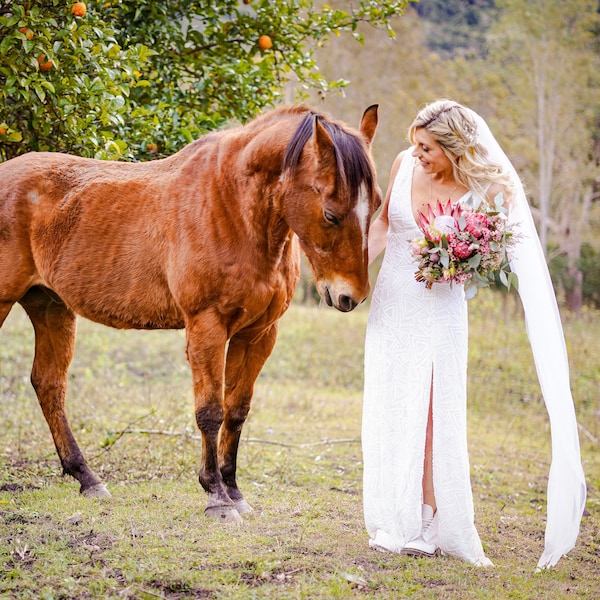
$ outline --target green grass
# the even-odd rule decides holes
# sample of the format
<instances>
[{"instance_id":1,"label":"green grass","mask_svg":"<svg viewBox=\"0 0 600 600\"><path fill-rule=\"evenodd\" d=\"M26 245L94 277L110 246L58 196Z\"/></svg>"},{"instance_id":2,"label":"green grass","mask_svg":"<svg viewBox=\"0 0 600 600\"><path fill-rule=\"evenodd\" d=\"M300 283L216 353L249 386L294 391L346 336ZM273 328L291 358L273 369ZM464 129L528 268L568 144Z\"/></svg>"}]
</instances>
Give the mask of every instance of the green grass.
<instances>
[{"instance_id":1,"label":"green grass","mask_svg":"<svg viewBox=\"0 0 600 600\"><path fill-rule=\"evenodd\" d=\"M549 429L519 308L512 300L502 305L495 294L482 294L470 303L469 438L477 525L487 553L497 568L481 571L452 558L415 559L370 551L362 519L360 434L363 343L368 307L343 315L328 309L293 305L282 321L277 346L258 380L239 455L239 483L256 512L240 526L224 525L204 518L205 495L196 481L201 449L194 420L189 369L184 357L184 332L118 332L80 320L76 356L70 372L69 412L74 432L94 469L111 488L112 498L99 502L80 497L76 481L62 476L50 435L28 380L33 348L32 328L23 313L16 307L0 332L0 414L2 437L0 448L0 598L279 599L361 598L462 599L597 598L600 590L599 469L600 408L598 404L600 373L600 323L596 312L565 322L584 464L589 487L588 509L576 548L551 571L533 574L544 544L545 492L550 454Z\"/></svg>"}]
</instances>

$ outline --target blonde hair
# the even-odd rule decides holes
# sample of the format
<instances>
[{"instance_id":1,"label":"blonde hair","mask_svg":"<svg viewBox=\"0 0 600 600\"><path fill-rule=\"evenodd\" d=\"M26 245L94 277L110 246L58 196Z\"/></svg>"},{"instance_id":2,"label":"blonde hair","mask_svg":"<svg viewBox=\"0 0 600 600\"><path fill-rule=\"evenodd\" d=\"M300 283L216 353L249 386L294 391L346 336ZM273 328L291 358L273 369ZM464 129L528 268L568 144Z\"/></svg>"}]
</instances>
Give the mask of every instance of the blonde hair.
<instances>
[{"instance_id":1,"label":"blonde hair","mask_svg":"<svg viewBox=\"0 0 600 600\"><path fill-rule=\"evenodd\" d=\"M441 99L428 104L419 112L408 130L408 136L411 143L416 144L415 134L417 129L425 129L440 146L453 165L453 173L455 181L466 187L483 199L490 184L497 183L505 189L505 205L510 202L513 187L509 175L505 173L500 165L489 160L487 151L477 140L477 126L469 110L460 104L451 100Z\"/></svg>"}]
</instances>

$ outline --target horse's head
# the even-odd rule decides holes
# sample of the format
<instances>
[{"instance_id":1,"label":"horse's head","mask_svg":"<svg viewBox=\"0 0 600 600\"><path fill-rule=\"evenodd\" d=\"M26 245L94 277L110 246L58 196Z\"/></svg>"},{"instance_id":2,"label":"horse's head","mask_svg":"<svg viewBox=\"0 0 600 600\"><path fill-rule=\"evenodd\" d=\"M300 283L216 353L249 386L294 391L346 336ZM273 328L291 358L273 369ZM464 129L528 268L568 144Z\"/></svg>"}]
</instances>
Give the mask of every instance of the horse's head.
<instances>
[{"instance_id":1,"label":"horse's head","mask_svg":"<svg viewBox=\"0 0 600 600\"><path fill-rule=\"evenodd\" d=\"M377 125L377 104L366 109L358 132L313 112L306 115L289 143L284 160L283 178L284 188L282 210L284 218L297 235L314 272L318 292L327 304L345 312L352 310L367 297L369 290L367 238L371 217L381 203L381 194L377 185L375 168L370 156L370 147Z\"/></svg>"}]
</instances>

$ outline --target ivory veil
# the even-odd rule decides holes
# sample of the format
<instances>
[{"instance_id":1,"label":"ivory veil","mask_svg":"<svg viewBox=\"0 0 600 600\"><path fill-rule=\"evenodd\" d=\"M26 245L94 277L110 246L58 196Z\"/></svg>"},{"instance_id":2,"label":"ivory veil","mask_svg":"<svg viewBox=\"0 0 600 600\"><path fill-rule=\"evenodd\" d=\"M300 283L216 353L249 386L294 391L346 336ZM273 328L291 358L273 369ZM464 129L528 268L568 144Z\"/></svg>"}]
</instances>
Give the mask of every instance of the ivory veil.
<instances>
[{"instance_id":1,"label":"ivory veil","mask_svg":"<svg viewBox=\"0 0 600 600\"><path fill-rule=\"evenodd\" d=\"M581 461L577 424L570 386L568 359L560 316L554 291L541 245L521 181L512 164L493 135L484 119L475 112L470 111L477 124L478 142L486 148L490 159L499 164L510 174L514 188L514 195L508 221L520 238L514 249L511 261L511 270L517 274L519 281L519 292L525 315L526 327L545 404L549 415L552 441L552 457L547 492L547 520L544 551L538 563L538 568L547 568L555 565L561 557L575 546L586 499L586 483Z\"/></svg>"}]
</instances>

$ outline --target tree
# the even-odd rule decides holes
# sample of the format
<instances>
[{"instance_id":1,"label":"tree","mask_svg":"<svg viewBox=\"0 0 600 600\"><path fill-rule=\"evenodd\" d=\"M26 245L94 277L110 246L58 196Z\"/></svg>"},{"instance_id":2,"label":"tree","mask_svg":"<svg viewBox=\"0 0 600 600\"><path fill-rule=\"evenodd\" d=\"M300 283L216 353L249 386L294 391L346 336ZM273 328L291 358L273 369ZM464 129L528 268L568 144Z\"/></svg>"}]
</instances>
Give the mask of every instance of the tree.
<instances>
[{"instance_id":1,"label":"tree","mask_svg":"<svg viewBox=\"0 0 600 600\"><path fill-rule=\"evenodd\" d=\"M126 149L126 143L118 138L118 130L125 125L126 100L137 83L135 73L147 60L149 49L142 45L123 50L116 41L114 29L107 26L94 11L88 11L85 17L75 17L68 3L55 1L31 3L3 1L0 5L0 135L0 158L6 159L29 150L66 150L87 155L115 155Z\"/></svg>"},{"instance_id":2,"label":"tree","mask_svg":"<svg viewBox=\"0 0 600 600\"><path fill-rule=\"evenodd\" d=\"M343 81L326 81L319 71L313 56L315 46L326 44L332 35L349 32L360 40L357 28L361 21L384 28L393 36L389 18L402 13L410 0L342 3L347 9L324 6L316 8L311 0L246 0L194 1L108 0L88 3L85 11L72 11L74 3L67 0L0 0L0 158L5 159L30 150L57 150L104 158L142 159L173 152L197 136L233 120L244 122L281 100L285 84L292 75L298 80L300 91L315 87L326 91L345 85Z\"/></svg>"}]
</instances>

